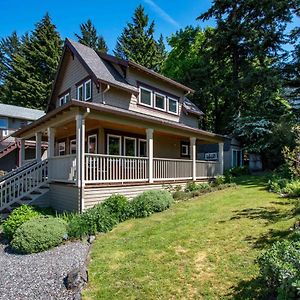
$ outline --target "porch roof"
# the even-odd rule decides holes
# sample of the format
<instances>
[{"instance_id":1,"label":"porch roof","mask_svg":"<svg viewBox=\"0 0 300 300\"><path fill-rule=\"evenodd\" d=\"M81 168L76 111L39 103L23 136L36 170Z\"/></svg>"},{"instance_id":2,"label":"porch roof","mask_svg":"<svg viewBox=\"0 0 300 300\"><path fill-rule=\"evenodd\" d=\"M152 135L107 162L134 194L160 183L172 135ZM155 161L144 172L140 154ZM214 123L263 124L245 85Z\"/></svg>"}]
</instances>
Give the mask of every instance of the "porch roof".
<instances>
[{"instance_id":1,"label":"porch roof","mask_svg":"<svg viewBox=\"0 0 300 300\"><path fill-rule=\"evenodd\" d=\"M216 134L206 131L188 126L183 124L153 116L148 115L137 112L131 111L116 107L109 106L104 104L96 103L85 102L76 100L72 100L64 105L55 109L39 119L24 127L15 132L12 136L21 138L27 135L31 131L38 127L50 121L50 120L63 113L69 111L73 109L77 109L78 111L82 111L87 108L96 113L99 112L120 116L131 119L149 123L149 125L153 124L154 125L163 126L167 128L176 129L185 132L191 136L195 136L198 138L205 138L208 140L216 142L223 142L225 138L224 136Z\"/></svg>"}]
</instances>

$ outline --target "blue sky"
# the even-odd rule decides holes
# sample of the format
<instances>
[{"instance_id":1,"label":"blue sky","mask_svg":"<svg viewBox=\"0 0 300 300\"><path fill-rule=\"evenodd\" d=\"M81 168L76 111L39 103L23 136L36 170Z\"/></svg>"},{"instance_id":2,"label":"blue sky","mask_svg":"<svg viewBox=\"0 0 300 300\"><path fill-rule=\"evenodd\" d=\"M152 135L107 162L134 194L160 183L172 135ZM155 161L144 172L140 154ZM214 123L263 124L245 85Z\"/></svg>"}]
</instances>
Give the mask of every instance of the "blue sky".
<instances>
[{"instance_id":1,"label":"blue sky","mask_svg":"<svg viewBox=\"0 0 300 300\"><path fill-rule=\"evenodd\" d=\"M108 1L100 0L88 0L90 1L76 0L71 1L61 0L1 0L0 38L9 35L12 31L16 30L19 35L33 29L35 23L40 20L47 11L48 11L59 32L63 38L68 37L74 39L74 32L79 32L79 24L86 21L89 18L93 21L99 33L103 35L111 51L115 46L116 40L126 23L131 20L134 9L140 4L144 5L146 11L149 15L151 20L154 19L156 26L156 33L157 37L161 32L165 37L169 36L177 30L191 24L208 25L212 22L207 22L203 24L196 20L196 17L209 8L211 3L211 0L175 0L171 1L161 0L131 0L127 1L121 0Z\"/></svg>"}]
</instances>

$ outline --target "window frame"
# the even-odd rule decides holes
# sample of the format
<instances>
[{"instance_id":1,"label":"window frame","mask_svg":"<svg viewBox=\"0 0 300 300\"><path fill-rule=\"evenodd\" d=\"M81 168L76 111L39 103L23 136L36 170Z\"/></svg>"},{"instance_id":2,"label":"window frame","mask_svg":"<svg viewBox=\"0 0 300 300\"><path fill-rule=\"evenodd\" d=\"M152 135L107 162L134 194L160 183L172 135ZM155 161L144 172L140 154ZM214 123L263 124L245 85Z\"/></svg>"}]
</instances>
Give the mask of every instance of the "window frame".
<instances>
[{"instance_id":1,"label":"window frame","mask_svg":"<svg viewBox=\"0 0 300 300\"><path fill-rule=\"evenodd\" d=\"M92 82L90 78L89 80L85 81L84 84L84 100L87 101L92 99ZM87 91L87 86L88 82L90 85L90 94L89 98L86 97Z\"/></svg>"},{"instance_id":2,"label":"window frame","mask_svg":"<svg viewBox=\"0 0 300 300\"><path fill-rule=\"evenodd\" d=\"M241 150L235 149L231 149L231 167L236 167L241 166L243 165L242 156L242 150L240 149ZM234 165L234 152L236 152L236 157L239 162L238 164ZM238 154L239 152L239 156ZM236 161L235 163L237 163Z\"/></svg>"},{"instance_id":3,"label":"window frame","mask_svg":"<svg viewBox=\"0 0 300 300\"><path fill-rule=\"evenodd\" d=\"M124 136L123 141L123 155L126 156L127 156L126 153L126 140L130 140L134 141L134 156L132 157L137 157L137 139L133 137Z\"/></svg>"},{"instance_id":4,"label":"window frame","mask_svg":"<svg viewBox=\"0 0 300 300\"><path fill-rule=\"evenodd\" d=\"M83 83L81 84L76 87L76 94L77 100L82 101L84 100L84 84ZM79 99L79 89L82 89L82 99Z\"/></svg>"},{"instance_id":5,"label":"window frame","mask_svg":"<svg viewBox=\"0 0 300 300\"><path fill-rule=\"evenodd\" d=\"M59 106L62 106L68 102L70 101L68 100L67 102L67 97L68 95L70 100L70 92L66 92L66 93L59 97Z\"/></svg>"},{"instance_id":6,"label":"window frame","mask_svg":"<svg viewBox=\"0 0 300 300\"><path fill-rule=\"evenodd\" d=\"M177 99L170 97L168 97L167 100L167 112L171 114L178 115L179 111L179 101ZM169 106L170 100L173 101L177 102L176 103L176 112L173 112L169 110Z\"/></svg>"},{"instance_id":7,"label":"window frame","mask_svg":"<svg viewBox=\"0 0 300 300\"><path fill-rule=\"evenodd\" d=\"M122 136L118 135L111 134L107 134L107 148L106 146L107 150L106 148L107 155L120 156L121 156L122 152ZM119 140L119 154L117 155L109 154L109 138L111 137L118 138Z\"/></svg>"},{"instance_id":8,"label":"window frame","mask_svg":"<svg viewBox=\"0 0 300 300\"><path fill-rule=\"evenodd\" d=\"M158 92L154 92L154 97L153 97L154 99L153 100L154 108L162 111L166 112L166 101L167 103L166 98L167 98L166 95L163 94ZM164 99L164 108L160 108L156 106L156 96L162 96Z\"/></svg>"},{"instance_id":9,"label":"window frame","mask_svg":"<svg viewBox=\"0 0 300 300\"><path fill-rule=\"evenodd\" d=\"M62 142L58 142L58 156L62 156L66 155L66 142L64 141L60 141ZM64 150L60 150L60 145L63 145ZM64 152L64 154L61 154L61 152Z\"/></svg>"},{"instance_id":10,"label":"window frame","mask_svg":"<svg viewBox=\"0 0 300 300\"><path fill-rule=\"evenodd\" d=\"M138 157L148 157L148 150L147 143L147 139L138 139ZM141 156L141 142L145 142L146 144L146 154L145 156Z\"/></svg>"},{"instance_id":11,"label":"window frame","mask_svg":"<svg viewBox=\"0 0 300 300\"><path fill-rule=\"evenodd\" d=\"M76 139L72 139L71 141L70 139L69 146L69 152L72 156L72 154L76 154L77 150L77 146ZM73 142L75 142L75 153L72 153L72 147L71 147Z\"/></svg>"},{"instance_id":12,"label":"window frame","mask_svg":"<svg viewBox=\"0 0 300 300\"><path fill-rule=\"evenodd\" d=\"M140 86L139 89L139 104L144 106L153 108L153 90L147 88L142 86ZM141 100L142 94L142 90L144 90L150 92L150 105L142 102Z\"/></svg>"},{"instance_id":13,"label":"window frame","mask_svg":"<svg viewBox=\"0 0 300 300\"><path fill-rule=\"evenodd\" d=\"M89 148L90 143L90 139L93 138L95 138L95 152L91 154L97 154L98 152L98 139L97 134L90 134L92 135L88 135L87 142L87 153L91 153L90 150L90 146Z\"/></svg>"},{"instance_id":14,"label":"window frame","mask_svg":"<svg viewBox=\"0 0 300 300\"><path fill-rule=\"evenodd\" d=\"M190 157L190 143L185 141L182 141L180 144L180 156L183 157ZM184 147L187 151L185 152L183 152Z\"/></svg>"}]
</instances>

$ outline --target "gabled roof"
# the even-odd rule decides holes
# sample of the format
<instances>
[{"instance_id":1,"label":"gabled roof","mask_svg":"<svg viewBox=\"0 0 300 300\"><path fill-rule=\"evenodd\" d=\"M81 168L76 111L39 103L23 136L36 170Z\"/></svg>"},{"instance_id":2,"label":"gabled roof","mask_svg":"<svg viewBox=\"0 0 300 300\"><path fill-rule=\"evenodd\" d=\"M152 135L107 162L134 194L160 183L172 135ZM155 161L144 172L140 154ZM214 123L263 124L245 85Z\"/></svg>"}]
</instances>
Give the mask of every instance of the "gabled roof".
<instances>
[{"instance_id":1,"label":"gabled roof","mask_svg":"<svg viewBox=\"0 0 300 300\"><path fill-rule=\"evenodd\" d=\"M189 113L194 114L199 116L203 116L204 114L192 101L185 97L183 103L183 108Z\"/></svg>"},{"instance_id":2,"label":"gabled roof","mask_svg":"<svg viewBox=\"0 0 300 300\"><path fill-rule=\"evenodd\" d=\"M0 116L8 117L13 118L27 120L34 120L38 119L44 115L45 115L44 111L35 109L28 108L17 106L5 104L0 103Z\"/></svg>"}]
</instances>

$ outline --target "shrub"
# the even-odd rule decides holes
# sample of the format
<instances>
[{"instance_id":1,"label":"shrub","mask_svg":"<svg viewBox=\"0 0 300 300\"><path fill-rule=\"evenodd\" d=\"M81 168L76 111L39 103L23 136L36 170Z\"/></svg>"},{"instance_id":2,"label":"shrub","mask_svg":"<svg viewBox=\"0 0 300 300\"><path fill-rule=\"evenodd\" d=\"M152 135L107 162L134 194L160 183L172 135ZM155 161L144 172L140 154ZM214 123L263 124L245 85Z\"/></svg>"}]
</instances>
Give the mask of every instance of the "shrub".
<instances>
[{"instance_id":1,"label":"shrub","mask_svg":"<svg viewBox=\"0 0 300 300\"><path fill-rule=\"evenodd\" d=\"M115 194L107 198L103 203L103 207L105 207L109 212L112 215L120 222L124 221L130 217L131 213L131 208L130 204L128 200L125 196L121 195Z\"/></svg>"},{"instance_id":2,"label":"shrub","mask_svg":"<svg viewBox=\"0 0 300 300\"><path fill-rule=\"evenodd\" d=\"M173 201L173 199L170 193L164 190L149 190L151 191L146 191L134 198L131 202L132 212L132 216L136 218L145 217L149 216L150 215L155 212L160 212L165 210L170 207Z\"/></svg>"},{"instance_id":3,"label":"shrub","mask_svg":"<svg viewBox=\"0 0 300 300\"><path fill-rule=\"evenodd\" d=\"M270 180L268 182L267 186L269 191L277 193L281 193L284 188L286 187L289 182L289 180L284 178L281 178L276 176L272 176Z\"/></svg>"},{"instance_id":4,"label":"shrub","mask_svg":"<svg viewBox=\"0 0 300 300\"><path fill-rule=\"evenodd\" d=\"M182 191L177 191L173 193L173 199L177 201L184 200L190 197L189 193Z\"/></svg>"},{"instance_id":5,"label":"shrub","mask_svg":"<svg viewBox=\"0 0 300 300\"><path fill-rule=\"evenodd\" d=\"M99 204L81 214L75 215L71 220L68 227L68 233L70 237L77 238L81 238L88 235L92 234L96 234L98 232L106 232L111 230L118 222L117 218L114 215L110 214L109 210L101 204Z\"/></svg>"},{"instance_id":6,"label":"shrub","mask_svg":"<svg viewBox=\"0 0 300 300\"><path fill-rule=\"evenodd\" d=\"M238 167L234 167L228 170L227 170L232 177L237 177L245 175L249 175L250 173L249 168L246 166L236 166Z\"/></svg>"},{"instance_id":7,"label":"shrub","mask_svg":"<svg viewBox=\"0 0 300 300\"><path fill-rule=\"evenodd\" d=\"M10 240L12 239L14 234L19 227L24 223L34 218L41 216L41 213L37 211L34 207L26 205L21 205L21 206L13 210L13 211L5 221L4 220L3 227L3 231L6 237Z\"/></svg>"},{"instance_id":8,"label":"shrub","mask_svg":"<svg viewBox=\"0 0 300 300\"><path fill-rule=\"evenodd\" d=\"M198 184L196 182L192 181L186 183L185 191L188 192L195 191L199 189Z\"/></svg>"},{"instance_id":9,"label":"shrub","mask_svg":"<svg viewBox=\"0 0 300 300\"><path fill-rule=\"evenodd\" d=\"M299 180L295 180L286 184L285 188L282 190L285 194L291 197L300 197L300 182Z\"/></svg>"},{"instance_id":10,"label":"shrub","mask_svg":"<svg viewBox=\"0 0 300 300\"><path fill-rule=\"evenodd\" d=\"M16 231L12 240L11 245L16 252L26 254L39 252L47 250L60 244L67 236L67 227L66 222L58 218L54 218L38 218L32 219L21 225Z\"/></svg>"},{"instance_id":11,"label":"shrub","mask_svg":"<svg viewBox=\"0 0 300 300\"><path fill-rule=\"evenodd\" d=\"M260 269L260 274L264 280L271 289L275 289L278 295L278 299L299 299L300 293L299 294L300 288L300 241L286 241L275 242L271 247L271 248L262 254L258 261Z\"/></svg>"},{"instance_id":12,"label":"shrub","mask_svg":"<svg viewBox=\"0 0 300 300\"><path fill-rule=\"evenodd\" d=\"M214 183L214 185L218 186L219 185L224 184L226 183L226 179L225 176L221 175L220 175L216 177Z\"/></svg>"}]
</instances>

